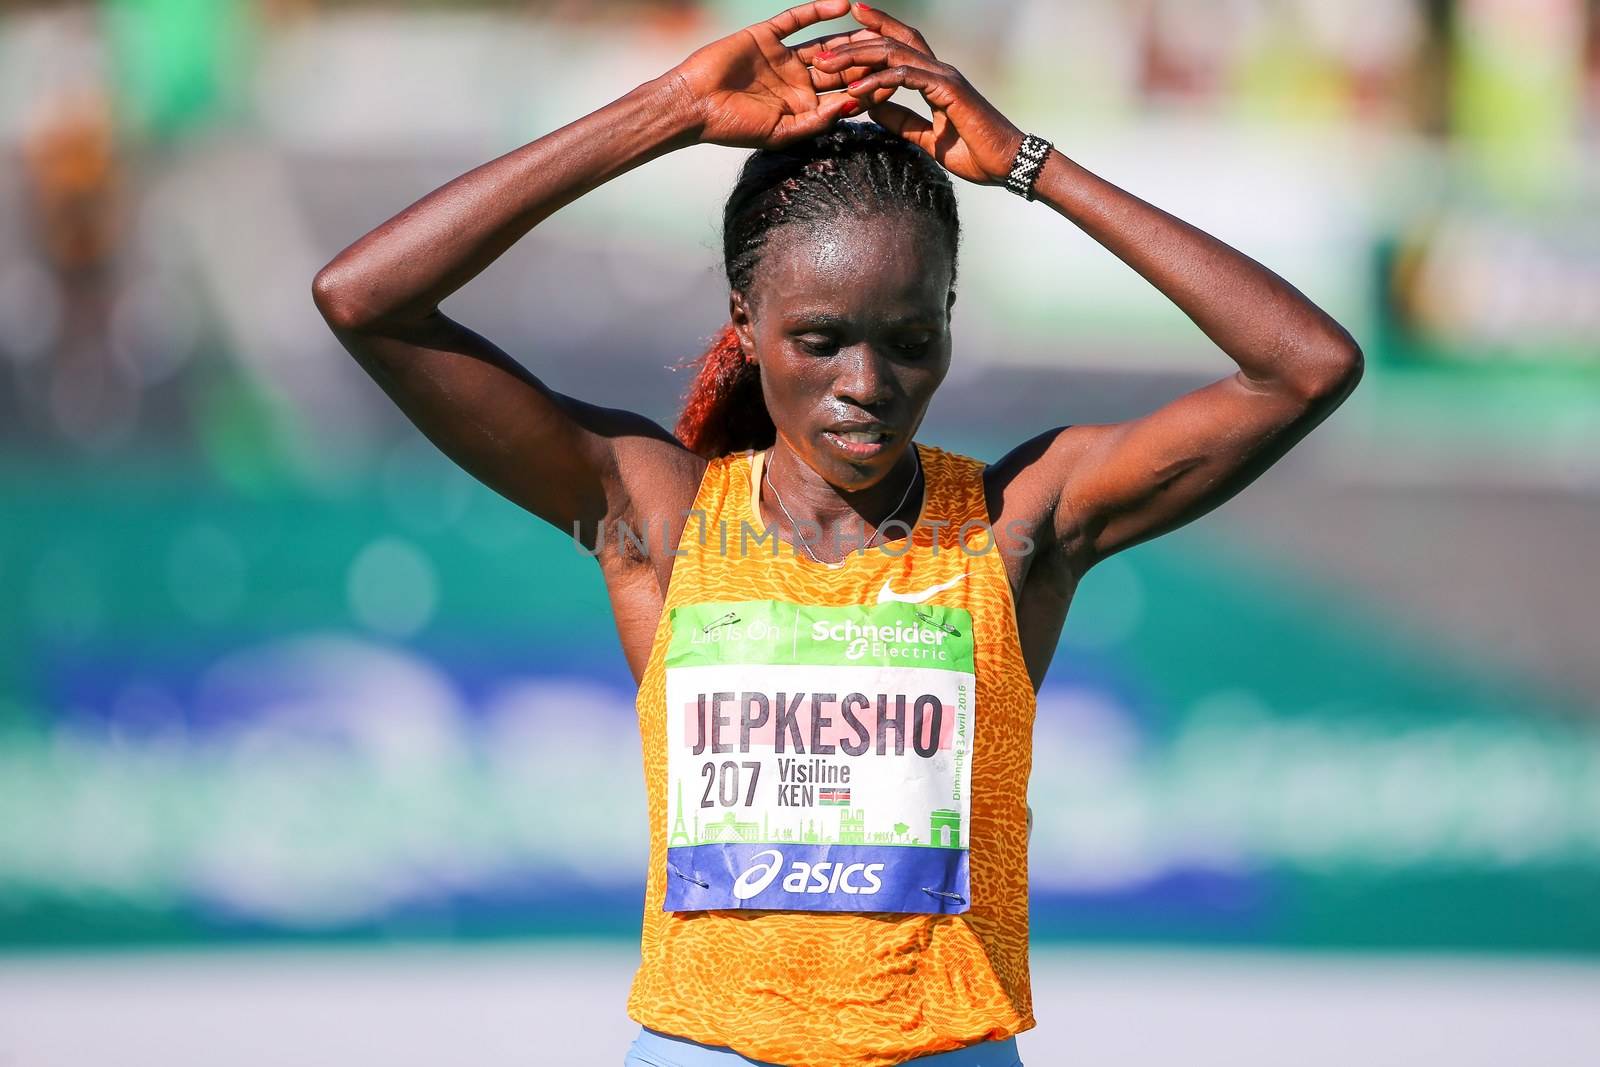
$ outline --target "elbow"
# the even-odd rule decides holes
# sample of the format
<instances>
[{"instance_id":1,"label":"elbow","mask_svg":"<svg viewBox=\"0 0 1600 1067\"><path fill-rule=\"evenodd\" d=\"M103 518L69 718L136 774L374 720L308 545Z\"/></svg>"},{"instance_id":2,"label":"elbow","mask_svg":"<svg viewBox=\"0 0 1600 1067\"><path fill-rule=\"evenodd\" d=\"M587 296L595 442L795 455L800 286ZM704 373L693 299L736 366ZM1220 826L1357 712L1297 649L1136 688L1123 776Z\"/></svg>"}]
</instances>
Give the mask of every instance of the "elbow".
<instances>
[{"instance_id":1,"label":"elbow","mask_svg":"<svg viewBox=\"0 0 1600 1067\"><path fill-rule=\"evenodd\" d=\"M351 331L358 330L369 324L361 310L350 298L348 285L340 282L335 262L322 267L313 280L312 289L313 301L325 321L336 331Z\"/></svg>"},{"instance_id":2,"label":"elbow","mask_svg":"<svg viewBox=\"0 0 1600 1067\"><path fill-rule=\"evenodd\" d=\"M1310 362L1314 369L1303 377L1302 391L1309 401L1341 403L1358 385L1364 373L1364 355L1358 343L1345 331L1340 329L1337 334L1318 348L1316 356Z\"/></svg>"}]
</instances>

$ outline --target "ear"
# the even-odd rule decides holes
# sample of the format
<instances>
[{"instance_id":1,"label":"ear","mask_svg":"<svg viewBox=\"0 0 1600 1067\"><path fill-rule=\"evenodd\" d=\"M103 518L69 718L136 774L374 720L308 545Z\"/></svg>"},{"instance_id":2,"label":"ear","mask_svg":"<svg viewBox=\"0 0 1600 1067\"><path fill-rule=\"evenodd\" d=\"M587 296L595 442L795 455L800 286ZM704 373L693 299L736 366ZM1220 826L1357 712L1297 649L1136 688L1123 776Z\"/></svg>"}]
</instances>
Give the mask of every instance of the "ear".
<instances>
[{"instance_id":1,"label":"ear","mask_svg":"<svg viewBox=\"0 0 1600 1067\"><path fill-rule=\"evenodd\" d=\"M953 306L956 300L956 291L953 287L949 292L947 298L947 317L953 309Z\"/></svg>"},{"instance_id":2,"label":"ear","mask_svg":"<svg viewBox=\"0 0 1600 1067\"><path fill-rule=\"evenodd\" d=\"M750 306L741 290L733 289L730 293L730 319L744 355L745 361L751 363L755 362L754 330Z\"/></svg>"}]
</instances>

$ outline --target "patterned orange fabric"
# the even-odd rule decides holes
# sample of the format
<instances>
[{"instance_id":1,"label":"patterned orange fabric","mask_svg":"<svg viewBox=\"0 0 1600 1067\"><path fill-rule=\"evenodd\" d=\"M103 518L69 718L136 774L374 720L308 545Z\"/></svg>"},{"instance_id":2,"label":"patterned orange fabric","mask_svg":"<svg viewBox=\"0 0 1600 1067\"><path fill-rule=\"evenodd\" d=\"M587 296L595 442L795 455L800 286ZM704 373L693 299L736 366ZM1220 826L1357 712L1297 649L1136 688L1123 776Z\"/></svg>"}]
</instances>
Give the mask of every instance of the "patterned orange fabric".
<instances>
[{"instance_id":1,"label":"patterned orange fabric","mask_svg":"<svg viewBox=\"0 0 1600 1067\"><path fill-rule=\"evenodd\" d=\"M1008 576L987 529L982 461L919 443L925 479L923 509L912 535L850 556L837 568L816 564L786 542L755 544L743 558L737 550L740 522L764 530L753 496L766 453L740 452L710 462L680 544L655 642L638 694L651 843L641 944L641 960L627 1004L630 1017L651 1029L735 1050L751 1058L800 1067L898 1064L916 1057L1015 1034L1034 1026L1028 965L1026 792L1031 765L1035 694L1022 656ZM942 587L924 602L967 608L973 619L976 711L971 752L970 909L960 914L747 910L664 912L668 815L664 663L672 607L699 602L767 598L822 605L875 602L886 585L901 594ZM717 530L728 530L729 551L722 553Z\"/></svg>"}]
</instances>

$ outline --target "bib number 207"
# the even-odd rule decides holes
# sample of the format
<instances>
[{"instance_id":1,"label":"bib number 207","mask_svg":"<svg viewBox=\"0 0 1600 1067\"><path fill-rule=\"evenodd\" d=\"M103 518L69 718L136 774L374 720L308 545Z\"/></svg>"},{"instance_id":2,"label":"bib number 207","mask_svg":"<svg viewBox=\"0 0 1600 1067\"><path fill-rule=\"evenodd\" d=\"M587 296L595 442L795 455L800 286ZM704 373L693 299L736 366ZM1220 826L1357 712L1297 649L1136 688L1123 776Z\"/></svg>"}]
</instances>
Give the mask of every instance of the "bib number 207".
<instances>
[{"instance_id":1,"label":"bib number 207","mask_svg":"<svg viewBox=\"0 0 1600 1067\"><path fill-rule=\"evenodd\" d=\"M720 765L714 762L707 762L702 765L701 775L705 780L705 790L699 806L705 808L714 807L718 803L725 807L732 807L739 804L741 768L749 771L747 788L743 806L750 807L753 803L761 766L760 762L750 761L739 763L732 761L722 761ZM711 799L714 790L716 794L716 800Z\"/></svg>"}]
</instances>

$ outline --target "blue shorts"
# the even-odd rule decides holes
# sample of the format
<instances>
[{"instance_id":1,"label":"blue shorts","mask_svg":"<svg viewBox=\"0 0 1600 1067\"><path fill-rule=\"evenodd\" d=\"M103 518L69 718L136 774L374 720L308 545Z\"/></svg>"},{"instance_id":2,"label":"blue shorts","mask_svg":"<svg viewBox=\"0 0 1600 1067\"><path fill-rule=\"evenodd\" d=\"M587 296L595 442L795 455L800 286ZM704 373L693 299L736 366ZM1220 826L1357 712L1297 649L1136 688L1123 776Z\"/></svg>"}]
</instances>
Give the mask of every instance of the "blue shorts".
<instances>
[{"instance_id":1,"label":"blue shorts","mask_svg":"<svg viewBox=\"0 0 1600 1067\"><path fill-rule=\"evenodd\" d=\"M753 1067L782 1067L746 1057L726 1047L708 1045L642 1027L639 1035L630 1047L624 1061L624 1067ZM1022 1067L1014 1037L998 1041L989 1041L955 1050L918 1057L909 1062L930 1067Z\"/></svg>"}]
</instances>

